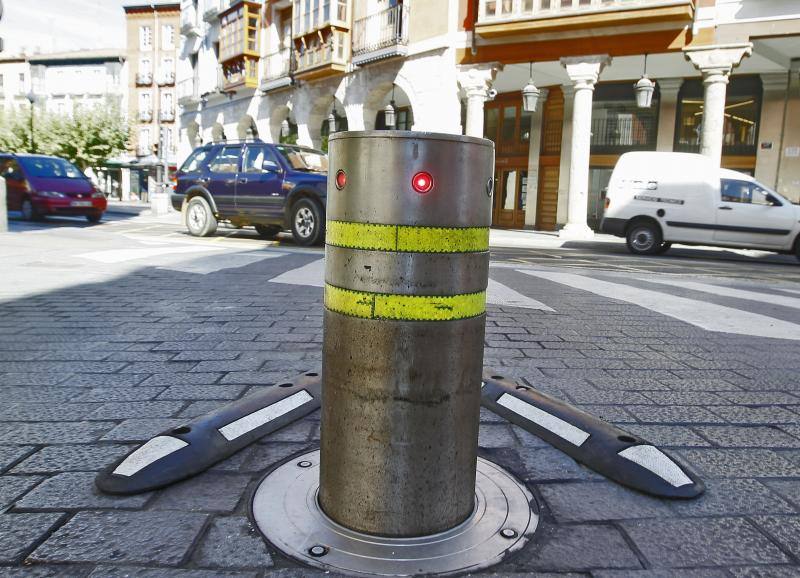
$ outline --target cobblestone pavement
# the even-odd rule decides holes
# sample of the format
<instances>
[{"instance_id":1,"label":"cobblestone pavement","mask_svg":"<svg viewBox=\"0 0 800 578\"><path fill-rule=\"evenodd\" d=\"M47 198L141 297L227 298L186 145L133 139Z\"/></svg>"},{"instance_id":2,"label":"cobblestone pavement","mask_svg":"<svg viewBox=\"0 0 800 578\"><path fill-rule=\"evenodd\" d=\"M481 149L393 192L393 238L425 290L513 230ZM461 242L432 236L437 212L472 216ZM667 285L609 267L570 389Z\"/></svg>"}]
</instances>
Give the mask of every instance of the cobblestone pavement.
<instances>
[{"instance_id":1,"label":"cobblestone pavement","mask_svg":"<svg viewBox=\"0 0 800 578\"><path fill-rule=\"evenodd\" d=\"M171 225L124 218L91 228L67 220L32 226L12 222L12 233L0 237L0 313L0 576L324 576L297 566L266 546L247 520L248 499L269 466L318 444L318 414L277 432L191 480L158 492L122 498L98 494L92 483L97 471L154 434L321 363L321 293L314 271L322 251L273 245L239 232L204 240L189 239ZM543 511L540 529L526 549L489 572L499 576L686 577L792 577L800 575L800 268L781 258L722 258L714 252L686 250L669 259L624 260L617 250L583 248L578 256L567 247L544 251L496 250L490 276L526 306L489 305L485 365L572 403L668 449L696 468L708 485L706 496L694 501L663 501L638 494L606 481L524 431L483 410L479 451L525 480ZM298 269L291 284L268 281Z\"/></svg>"}]
</instances>

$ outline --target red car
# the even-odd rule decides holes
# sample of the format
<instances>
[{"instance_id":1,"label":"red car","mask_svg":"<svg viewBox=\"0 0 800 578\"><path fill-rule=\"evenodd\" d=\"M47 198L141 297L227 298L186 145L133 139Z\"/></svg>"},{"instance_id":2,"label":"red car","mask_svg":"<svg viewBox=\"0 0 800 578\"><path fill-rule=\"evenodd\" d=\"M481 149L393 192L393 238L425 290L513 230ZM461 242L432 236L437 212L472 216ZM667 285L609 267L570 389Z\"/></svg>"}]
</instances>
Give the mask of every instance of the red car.
<instances>
[{"instance_id":1,"label":"red car","mask_svg":"<svg viewBox=\"0 0 800 578\"><path fill-rule=\"evenodd\" d=\"M108 205L105 196L75 165L60 157L30 154L16 154L0 153L0 174L6 181L8 210L21 211L26 220L33 220L49 215L76 216L85 216L88 221L94 223L99 222Z\"/></svg>"}]
</instances>

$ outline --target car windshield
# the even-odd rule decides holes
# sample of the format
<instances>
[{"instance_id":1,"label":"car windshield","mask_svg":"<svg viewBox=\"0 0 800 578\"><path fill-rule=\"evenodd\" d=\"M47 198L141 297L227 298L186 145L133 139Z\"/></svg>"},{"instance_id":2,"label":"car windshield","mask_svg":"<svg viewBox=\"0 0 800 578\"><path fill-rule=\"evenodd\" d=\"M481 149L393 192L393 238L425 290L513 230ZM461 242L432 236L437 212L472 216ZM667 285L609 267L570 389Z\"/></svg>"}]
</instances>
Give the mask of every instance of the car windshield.
<instances>
[{"instance_id":1,"label":"car windshield","mask_svg":"<svg viewBox=\"0 0 800 578\"><path fill-rule=\"evenodd\" d=\"M28 175L33 177L50 178L85 179L86 177L77 167L65 159L46 157L19 157L18 159Z\"/></svg>"},{"instance_id":2,"label":"car windshield","mask_svg":"<svg viewBox=\"0 0 800 578\"><path fill-rule=\"evenodd\" d=\"M327 156L324 152L315 150L308 148L293 147L281 145L275 147L278 151L286 160L294 170L317 172L327 172L328 168L328 160Z\"/></svg>"}]
</instances>

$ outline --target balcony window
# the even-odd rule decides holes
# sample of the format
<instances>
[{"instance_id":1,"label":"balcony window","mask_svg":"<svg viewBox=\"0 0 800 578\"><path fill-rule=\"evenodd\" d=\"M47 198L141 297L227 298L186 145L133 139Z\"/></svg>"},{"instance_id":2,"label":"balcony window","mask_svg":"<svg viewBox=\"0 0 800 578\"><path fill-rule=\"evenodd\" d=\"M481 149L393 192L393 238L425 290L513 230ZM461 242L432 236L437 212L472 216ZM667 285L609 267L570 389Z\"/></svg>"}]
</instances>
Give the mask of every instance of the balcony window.
<instances>
[{"instance_id":1,"label":"balcony window","mask_svg":"<svg viewBox=\"0 0 800 578\"><path fill-rule=\"evenodd\" d=\"M348 27L348 0L293 0L294 22L294 33L295 37L303 35L328 25L333 24L344 28Z\"/></svg>"},{"instance_id":2,"label":"balcony window","mask_svg":"<svg viewBox=\"0 0 800 578\"><path fill-rule=\"evenodd\" d=\"M398 44L405 45L408 41L408 5L398 4L391 7L356 21L353 28L353 52L356 56L384 49Z\"/></svg>"},{"instance_id":3,"label":"balcony window","mask_svg":"<svg viewBox=\"0 0 800 578\"><path fill-rule=\"evenodd\" d=\"M754 76L733 76L730 80L726 97L723 134L723 155L740 156L755 156L759 125L762 89L760 79ZM674 150L682 152L699 152L703 118L703 88L701 80L688 80L683 83L679 96L679 105Z\"/></svg>"},{"instance_id":4,"label":"balcony window","mask_svg":"<svg viewBox=\"0 0 800 578\"><path fill-rule=\"evenodd\" d=\"M220 61L225 61L243 54L258 56L259 47L258 42L258 36L260 24L260 13L258 4L244 2L235 9L223 15L221 19L220 38Z\"/></svg>"},{"instance_id":5,"label":"balcony window","mask_svg":"<svg viewBox=\"0 0 800 578\"><path fill-rule=\"evenodd\" d=\"M541 18L556 16L568 16L576 13L587 12L599 12L615 9L638 8L651 6L656 7L670 4L670 0L479 0L479 22L486 22L495 20L528 19Z\"/></svg>"},{"instance_id":6,"label":"balcony window","mask_svg":"<svg viewBox=\"0 0 800 578\"><path fill-rule=\"evenodd\" d=\"M620 154L624 152L636 150L655 150L657 138L659 101L659 90L654 94L652 106L646 110L637 107L631 81L623 83L601 84L597 86L593 102L591 148L593 154Z\"/></svg>"}]
</instances>

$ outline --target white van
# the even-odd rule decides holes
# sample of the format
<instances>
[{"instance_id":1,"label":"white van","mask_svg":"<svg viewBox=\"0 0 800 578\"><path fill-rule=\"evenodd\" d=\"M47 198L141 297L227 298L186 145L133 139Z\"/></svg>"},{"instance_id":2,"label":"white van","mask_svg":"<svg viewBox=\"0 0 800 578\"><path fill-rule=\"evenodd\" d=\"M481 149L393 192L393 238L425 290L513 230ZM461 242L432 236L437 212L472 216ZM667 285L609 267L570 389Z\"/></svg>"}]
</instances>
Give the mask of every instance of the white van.
<instances>
[{"instance_id":1,"label":"white van","mask_svg":"<svg viewBox=\"0 0 800 578\"><path fill-rule=\"evenodd\" d=\"M800 208L746 174L718 168L707 157L697 154L662 152L631 152L621 156L611 176L605 199L605 209L600 228L602 232L626 238L631 253L644 255L663 253L674 243L760 249L794 254L800 259L798 236L800 232Z\"/></svg>"}]
</instances>

